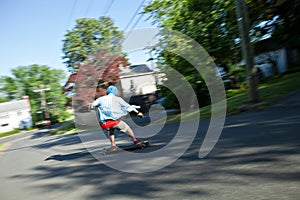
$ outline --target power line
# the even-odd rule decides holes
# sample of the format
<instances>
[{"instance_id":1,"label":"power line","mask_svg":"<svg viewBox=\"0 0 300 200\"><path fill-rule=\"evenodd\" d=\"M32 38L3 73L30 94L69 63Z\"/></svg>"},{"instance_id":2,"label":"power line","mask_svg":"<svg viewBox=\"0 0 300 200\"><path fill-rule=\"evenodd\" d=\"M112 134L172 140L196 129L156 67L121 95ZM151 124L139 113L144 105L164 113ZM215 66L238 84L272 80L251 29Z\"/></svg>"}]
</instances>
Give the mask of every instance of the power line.
<instances>
[{"instance_id":1,"label":"power line","mask_svg":"<svg viewBox=\"0 0 300 200\"><path fill-rule=\"evenodd\" d=\"M86 10L84 14L86 16L88 13L93 3L93 0L89 0L89 2Z\"/></svg>"},{"instance_id":2,"label":"power line","mask_svg":"<svg viewBox=\"0 0 300 200\"><path fill-rule=\"evenodd\" d=\"M133 20L138 13L141 8L145 2L147 0L143 0L142 3L141 3L136 11L130 21L126 27L126 30L125 28L124 33ZM137 20L128 33L125 38L125 40L128 38L132 31L136 26L139 22L143 16L145 14L141 14Z\"/></svg>"},{"instance_id":3,"label":"power line","mask_svg":"<svg viewBox=\"0 0 300 200\"><path fill-rule=\"evenodd\" d=\"M137 25L143 16L144 15L140 15L138 19L130 30L125 38L128 38L132 31Z\"/></svg>"},{"instance_id":4,"label":"power line","mask_svg":"<svg viewBox=\"0 0 300 200\"><path fill-rule=\"evenodd\" d=\"M77 0L74 0L73 3L70 14L68 20L67 25L67 29L68 29L72 21L73 16L74 12L77 2Z\"/></svg>"},{"instance_id":5,"label":"power line","mask_svg":"<svg viewBox=\"0 0 300 200\"><path fill-rule=\"evenodd\" d=\"M106 16L110 9L115 0L111 0L104 13L104 16Z\"/></svg>"},{"instance_id":6,"label":"power line","mask_svg":"<svg viewBox=\"0 0 300 200\"><path fill-rule=\"evenodd\" d=\"M129 22L125 28L124 27L124 32L125 32L136 16L143 5L145 1L146 0L143 0L137 9L134 14L131 18Z\"/></svg>"}]
</instances>

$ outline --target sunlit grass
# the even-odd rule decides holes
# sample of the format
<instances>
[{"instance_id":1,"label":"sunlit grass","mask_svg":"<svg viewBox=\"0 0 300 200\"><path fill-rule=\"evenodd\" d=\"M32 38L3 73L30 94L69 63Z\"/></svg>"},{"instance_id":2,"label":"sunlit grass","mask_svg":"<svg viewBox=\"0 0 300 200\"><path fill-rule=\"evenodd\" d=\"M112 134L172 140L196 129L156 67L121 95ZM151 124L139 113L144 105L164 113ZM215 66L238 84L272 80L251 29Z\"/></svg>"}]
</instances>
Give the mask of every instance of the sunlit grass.
<instances>
[{"instance_id":1,"label":"sunlit grass","mask_svg":"<svg viewBox=\"0 0 300 200\"><path fill-rule=\"evenodd\" d=\"M69 122L56 129L51 130L50 129L49 134L55 135L64 134L70 133L74 133L78 131L76 127L75 128L75 124L74 121L70 121L72 122Z\"/></svg>"},{"instance_id":2,"label":"sunlit grass","mask_svg":"<svg viewBox=\"0 0 300 200\"><path fill-rule=\"evenodd\" d=\"M0 138L3 137L13 135L21 132L20 131L19 129L14 129L14 130L2 133L0 133Z\"/></svg>"},{"instance_id":3,"label":"sunlit grass","mask_svg":"<svg viewBox=\"0 0 300 200\"><path fill-rule=\"evenodd\" d=\"M269 105L278 98L289 94L300 89L300 72L296 72L296 73L284 75L269 79L264 83L260 84L258 90L260 101L258 104L254 105L250 102L250 99L247 91L236 91L237 94L227 99L227 109L226 116L238 114L247 109L247 107L252 107L256 109L262 109ZM195 119L199 111L195 111L193 112L189 112L183 113L181 119L181 114L174 114L168 117L168 122L183 121ZM209 105L204 107L200 108L200 119L209 119L211 116L211 105Z\"/></svg>"}]
</instances>

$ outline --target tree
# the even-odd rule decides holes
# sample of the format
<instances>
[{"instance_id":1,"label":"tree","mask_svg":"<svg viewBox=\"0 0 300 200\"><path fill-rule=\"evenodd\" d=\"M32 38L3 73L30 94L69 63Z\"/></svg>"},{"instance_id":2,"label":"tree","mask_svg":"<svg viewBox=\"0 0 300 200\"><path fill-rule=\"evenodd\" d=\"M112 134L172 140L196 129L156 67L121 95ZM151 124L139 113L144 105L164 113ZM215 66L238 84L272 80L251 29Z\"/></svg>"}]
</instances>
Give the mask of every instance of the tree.
<instances>
[{"instance_id":1,"label":"tree","mask_svg":"<svg viewBox=\"0 0 300 200\"><path fill-rule=\"evenodd\" d=\"M9 77L1 77L1 91L7 96L9 100L20 98L23 96L29 96L31 105L31 112L34 122L36 122L43 119L44 115L38 114L45 112L45 108L42 107L41 94L33 91L41 88L39 87L46 87L50 89L50 90L45 91L45 98L50 114L51 120L63 120L67 115L65 109L66 97L62 94L61 87L60 83L65 77L64 71L51 68L47 66L34 64L29 66L21 66L14 69L12 71L13 76Z\"/></svg>"},{"instance_id":2,"label":"tree","mask_svg":"<svg viewBox=\"0 0 300 200\"><path fill-rule=\"evenodd\" d=\"M236 0L236 7L237 19L239 26L240 33L242 45L243 59L245 60L246 64L246 71L248 79L248 91L251 102L255 103L259 102L259 98L257 88L256 74L253 71L254 64L253 49L251 42L250 44L249 33L249 25L248 10L244 0Z\"/></svg>"},{"instance_id":3,"label":"tree","mask_svg":"<svg viewBox=\"0 0 300 200\"><path fill-rule=\"evenodd\" d=\"M238 26L234 0L184 0L180 1L164 0L152 0L144 9L144 13L150 14L150 19L164 29L170 29L178 31L191 37L204 47L209 54L213 57L216 63L238 63L241 59L242 55L240 50L244 39L240 38L238 32ZM249 37L249 46L256 42L268 37L273 37L285 42L287 44L300 44L298 26L300 17L298 12L300 8L300 0L294 0L290 1L282 0L254 0L256 1L244 0L249 11L249 16L246 35ZM168 65L173 67L182 72L187 80L192 80L192 68L186 63L182 65L182 59L174 57L160 48L157 54L160 62L164 65ZM249 85L252 102L257 102L258 98L256 88L254 85L254 79L250 67L247 71L248 75L252 77L250 82L253 84ZM197 89L199 87L194 82L201 82L201 79L193 82ZM253 62L253 58L249 58L248 63Z\"/></svg>"},{"instance_id":4,"label":"tree","mask_svg":"<svg viewBox=\"0 0 300 200\"><path fill-rule=\"evenodd\" d=\"M225 1L218 0L214 1L210 0L199 1L195 0L174 1L168 0L155 0L144 8L144 13L149 13L154 22L164 29L169 29L178 31L192 38L205 48L208 53L214 58L217 63L226 63L232 60L238 61L237 56L239 52L236 47L238 46L234 39L238 37L238 31L233 27L237 27L236 22L234 7L229 0ZM167 43L172 39L176 48L181 48L183 52L194 51L189 49L189 45L177 45L181 43L162 32L160 35L165 41L161 40L160 47L156 47L159 63L162 66L171 66L181 73L190 83L193 86L199 101L201 107L210 103L210 100L207 88L201 76L195 70L193 66L183 58L176 56L162 48ZM167 90L164 96L170 97L168 102L175 102L172 97L172 94ZM201 63L206 67L211 65L209 64Z\"/></svg>"},{"instance_id":5,"label":"tree","mask_svg":"<svg viewBox=\"0 0 300 200\"><path fill-rule=\"evenodd\" d=\"M115 85L119 82L120 76L120 66L128 66L127 59L123 58L112 52L107 52L103 51L94 55L90 55L84 65L78 65L78 72L72 74L77 78L73 78L66 83L66 86L70 84L76 87L72 88L73 95L72 98L73 106L76 112L84 112L88 111L90 103L96 98L105 94L104 85L108 87L108 85Z\"/></svg>"},{"instance_id":6,"label":"tree","mask_svg":"<svg viewBox=\"0 0 300 200\"><path fill-rule=\"evenodd\" d=\"M151 18L161 27L178 31L192 38L205 48L208 53L213 57L217 63L230 62L231 60L238 61L239 52L237 48L238 44L235 43L235 39L238 38L238 32L235 14L235 8L232 0L186 0L182 1L162 0L155 0L144 8L144 13L149 13Z\"/></svg>"},{"instance_id":7,"label":"tree","mask_svg":"<svg viewBox=\"0 0 300 200\"><path fill-rule=\"evenodd\" d=\"M90 54L96 54L96 52L100 52L99 49L102 51L108 50L106 51L120 52L120 55L124 56L121 52L121 44L123 37L123 33L114 25L112 20L108 17L101 17L98 19L88 19L86 18L78 19L74 28L65 34L64 44L62 49L64 54L63 58L66 65L70 72L77 72L79 69L79 65L83 63Z\"/></svg>"},{"instance_id":8,"label":"tree","mask_svg":"<svg viewBox=\"0 0 300 200\"><path fill-rule=\"evenodd\" d=\"M256 36L258 40L266 36L272 37L278 40L285 41L283 42L289 41L293 42L297 41L299 45L299 36L300 34L298 26L300 22L299 9L300 11L300 0L265 0L258 0L254 1L248 1L249 13L250 19L252 22L252 36L254 37Z\"/></svg>"},{"instance_id":9,"label":"tree","mask_svg":"<svg viewBox=\"0 0 300 200\"><path fill-rule=\"evenodd\" d=\"M149 13L153 22L164 28L168 28L179 31L191 37L204 47L211 56L213 56L217 63L228 62L234 63L239 62L241 57L240 50L240 44L237 39L239 38L238 29L238 25L236 21L237 17L235 11L235 4L234 0L185 0L181 1L163 0L154 0L144 8L144 13ZM282 41L287 41L300 43L299 38L300 33L298 27L300 20L299 12L300 8L300 0L254 0L256 1L245 0L249 13L249 36L252 43L259 41L267 37L273 37Z\"/></svg>"},{"instance_id":10,"label":"tree","mask_svg":"<svg viewBox=\"0 0 300 200\"><path fill-rule=\"evenodd\" d=\"M4 96L2 101L7 101L15 99L20 97L20 92L17 81L16 80L9 76L3 76L1 77L0 78L1 87L0 90L3 94L4 92Z\"/></svg>"},{"instance_id":11,"label":"tree","mask_svg":"<svg viewBox=\"0 0 300 200\"><path fill-rule=\"evenodd\" d=\"M65 35L63 51L65 55L64 56L65 61L70 72L73 72L71 76L76 77L68 80L65 86L65 91L69 91L67 86L72 85L69 89L72 89L72 95L71 99L73 103L73 106L77 112L83 112L87 111L89 103L96 97L102 93L101 87L98 87L101 82L108 84L118 84L120 73L120 66L128 66L128 61L125 55L122 51L121 45L123 41L123 32L118 30L109 17L101 17L98 19L78 19L74 28Z\"/></svg>"}]
</instances>

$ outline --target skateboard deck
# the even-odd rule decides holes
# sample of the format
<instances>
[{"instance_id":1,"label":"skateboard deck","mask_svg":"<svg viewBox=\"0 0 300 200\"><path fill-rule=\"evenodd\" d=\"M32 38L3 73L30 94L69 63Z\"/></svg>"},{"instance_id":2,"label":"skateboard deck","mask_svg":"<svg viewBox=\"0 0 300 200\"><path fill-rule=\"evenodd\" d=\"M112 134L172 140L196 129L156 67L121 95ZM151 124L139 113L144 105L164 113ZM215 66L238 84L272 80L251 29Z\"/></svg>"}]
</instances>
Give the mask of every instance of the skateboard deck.
<instances>
[{"instance_id":1,"label":"skateboard deck","mask_svg":"<svg viewBox=\"0 0 300 200\"><path fill-rule=\"evenodd\" d=\"M143 141L141 144L137 145L133 145L121 147L117 148L119 149L112 150L109 148L107 148L103 149L103 153L104 155L117 153L127 151L135 151L133 150L148 148L146 147L150 146L150 142L148 141Z\"/></svg>"}]
</instances>

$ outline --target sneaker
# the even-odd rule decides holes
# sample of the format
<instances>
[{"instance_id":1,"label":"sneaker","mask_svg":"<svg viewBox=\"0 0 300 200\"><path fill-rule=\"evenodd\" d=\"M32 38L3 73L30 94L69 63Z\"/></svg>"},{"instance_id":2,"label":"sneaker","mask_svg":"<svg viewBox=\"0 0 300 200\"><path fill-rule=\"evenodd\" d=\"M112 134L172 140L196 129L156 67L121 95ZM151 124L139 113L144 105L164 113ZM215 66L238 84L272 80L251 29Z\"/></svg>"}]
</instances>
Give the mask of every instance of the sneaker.
<instances>
[{"instance_id":1,"label":"sneaker","mask_svg":"<svg viewBox=\"0 0 300 200\"><path fill-rule=\"evenodd\" d=\"M140 139L136 138L136 140L134 142L135 145L139 145L143 143L142 142Z\"/></svg>"},{"instance_id":2,"label":"sneaker","mask_svg":"<svg viewBox=\"0 0 300 200\"><path fill-rule=\"evenodd\" d=\"M111 146L110 151L114 151L119 149L118 146Z\"/></svg>"}]
</instances>

